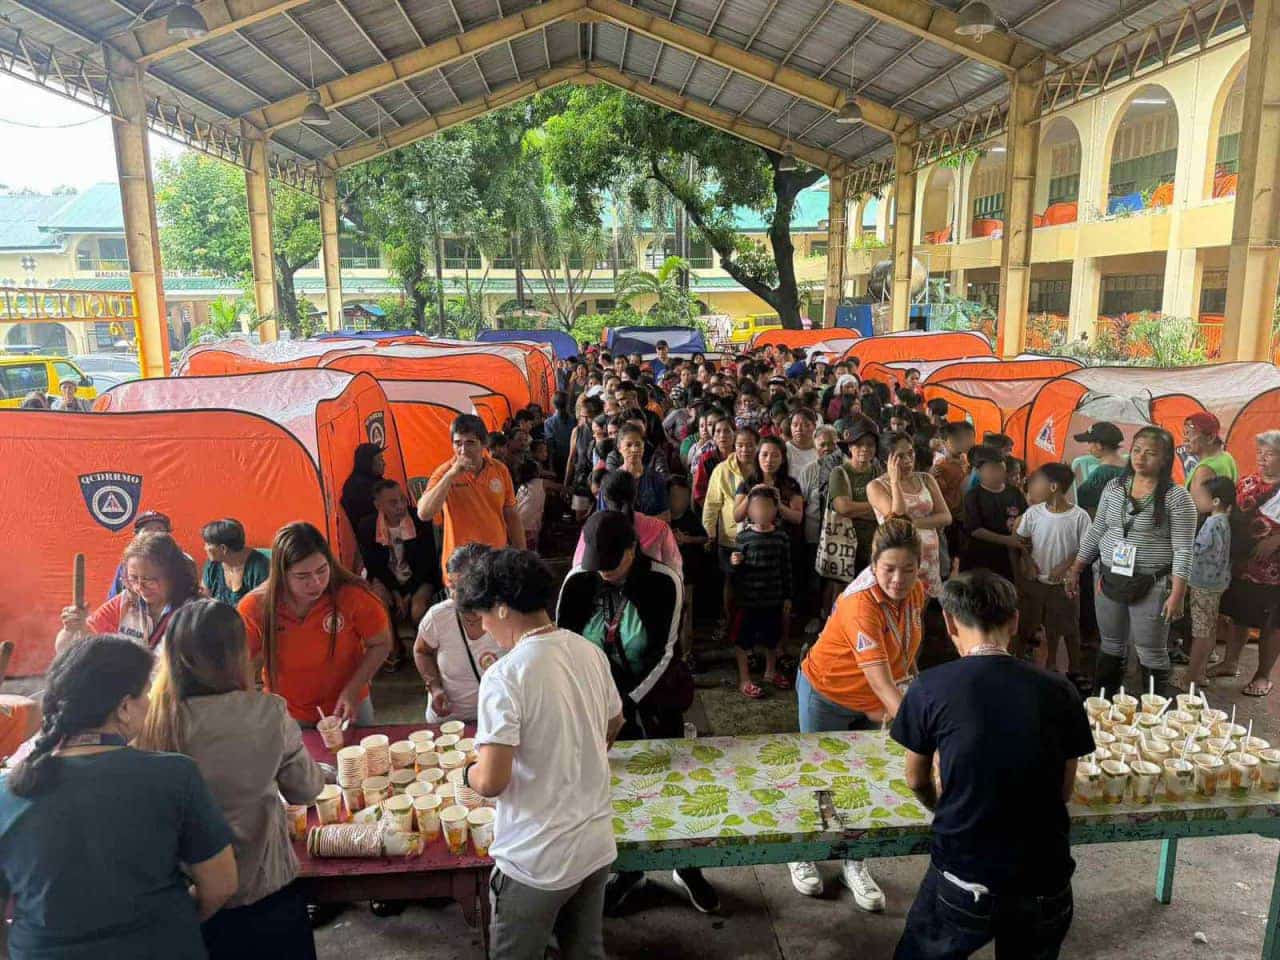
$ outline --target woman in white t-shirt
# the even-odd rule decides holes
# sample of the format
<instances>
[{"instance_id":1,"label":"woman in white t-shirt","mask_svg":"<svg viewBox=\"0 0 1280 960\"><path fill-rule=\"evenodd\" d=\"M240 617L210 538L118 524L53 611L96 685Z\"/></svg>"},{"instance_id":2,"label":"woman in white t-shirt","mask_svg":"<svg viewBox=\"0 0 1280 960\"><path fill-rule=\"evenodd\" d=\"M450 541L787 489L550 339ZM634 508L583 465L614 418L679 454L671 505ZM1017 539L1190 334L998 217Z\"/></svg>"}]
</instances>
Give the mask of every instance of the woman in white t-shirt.
<instances>
[{"instance_id":1,"label":"woman in white t-shirt","mask_svg":"<svg viewBox=\"0 0 1280 960\"><path fill-rule=\"evenodd\" d=\"M496 837L489 851L496 865L490 877L491 918L490 955L495 958L542 957L554 932L564 960L604 960L602 924L605 885L615 853L607 749L622 726L622 705L605 653L579 635L556 627L548 613L554 590L553 573L534 553L506 548L479 556L454 583L459 608L478 613L485 628L508 653L482 678L476 739L479 760L464 768L463 782L485 797L497 797Z\"/></svg>"},{"instance_id":2,"label":"woman in white t-shirt","mask_svg":"<svg viewBox=\"0 0 1280 960\"><path fill-rule=\"evenodd\" d=\"M433 724L452 719L472 723L476 720L480 681L487 670L505 651L483 628L478 615L459 610L451 597L434 605L427 612L420 623L413 651L415 663L427 689L426 721ZM485 544L469 543L455 550L447 563L450 582L454 582L469 565L492 549Z\"/></svg>"}]
</instances>

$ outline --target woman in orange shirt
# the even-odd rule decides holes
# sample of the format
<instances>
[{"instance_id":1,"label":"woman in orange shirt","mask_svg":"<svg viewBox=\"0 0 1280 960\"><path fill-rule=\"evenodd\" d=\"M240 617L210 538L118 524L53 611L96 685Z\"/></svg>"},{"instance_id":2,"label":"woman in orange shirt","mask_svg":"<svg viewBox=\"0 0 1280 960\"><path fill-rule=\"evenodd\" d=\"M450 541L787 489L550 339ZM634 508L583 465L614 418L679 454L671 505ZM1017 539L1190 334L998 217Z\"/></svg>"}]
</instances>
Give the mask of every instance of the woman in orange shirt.
<instances>
[{"instance_id":1,"label":"woman in orange shirt","mask_svg":"<svg viewBox=\"0 0 1280 960\"><path fill-rule=\"evenodd\" d=\"M915 663L922 639L922 615L928 595L920 578L921 540L910 520L891 516L880 526L872 542L871 563L840 595L823 631L802 664L796 683L800 728L803 733L874 729L892 721L901 703L905 684L915 672ZM875 912L884 909L884 895L862 861L842 861L842 879L862 909ZM814 863L789 863L793 886L805 896L821 895L823 882Z\"/></svg>"},{"instance_id":2,"label":"woman in orange shirt","mask_svg":"<svg viewBox=\"0 0 1280 960\"><path fill-rule=\"evenodd\" d=\"M261 663L264 689L285 698L292 717L304 725L315 726L321 712L363 725L373 724L374 714L368 684L391 649L390 625L385 607L364 581L338 565L322 533L310 524L297 521L280 529L273 540L269 580L242 599L238 608L245 623L250 653L255 663Z\"/></svg>"}]
</instances>

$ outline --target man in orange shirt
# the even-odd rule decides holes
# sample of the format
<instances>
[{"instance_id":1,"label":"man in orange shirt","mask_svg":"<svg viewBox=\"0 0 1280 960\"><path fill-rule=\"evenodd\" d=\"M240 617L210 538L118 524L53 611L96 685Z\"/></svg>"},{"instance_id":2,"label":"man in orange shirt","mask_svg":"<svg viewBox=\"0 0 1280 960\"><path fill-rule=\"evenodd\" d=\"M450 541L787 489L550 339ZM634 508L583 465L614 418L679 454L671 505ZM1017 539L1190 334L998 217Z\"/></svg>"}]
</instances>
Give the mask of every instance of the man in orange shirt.
<instances>
[{"instance_id":1,"label":"man in orange shirt","mask_svg":"<svg viewBox=\"0 0 1280 960\"><path fill-rule=\"evenodd\" d=\"M446 564L455 548L471 542L482 543L497 549L508 546L525 549L525 532L516 508L515 494L511 476L506 466L492 458L485 448L488 433L482 420L474 415L463 414L456 418L451 429L454 458L442 464L434 471L418 504L418 515L423 521L433 520L442 524L444 531L442 555Z\"/></svg>"}]
</instances>

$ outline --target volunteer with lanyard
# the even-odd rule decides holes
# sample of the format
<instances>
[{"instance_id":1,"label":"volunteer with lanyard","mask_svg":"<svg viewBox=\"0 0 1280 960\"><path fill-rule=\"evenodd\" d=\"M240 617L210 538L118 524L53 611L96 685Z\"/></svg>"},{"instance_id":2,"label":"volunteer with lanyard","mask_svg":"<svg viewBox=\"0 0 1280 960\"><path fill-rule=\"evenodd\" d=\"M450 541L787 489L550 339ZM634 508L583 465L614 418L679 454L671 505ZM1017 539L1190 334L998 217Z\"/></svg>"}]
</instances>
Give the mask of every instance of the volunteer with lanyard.
<instances>
[{"instance_id":1,"label":"volunteer with lanyard","mask_svg":"<svg viewBox=\"0 0 1280 960\"><path fill-rule=\"evenodd\" d=\"M146 532L135 537L125 549L123 560L125 590L110 599L90 615L84 606L67 606L62 612L62 627L55 639L55 650L59 652L90 635L111 634L125 636L144 646L154 648L162 636L169 618L176 608L199 596L199 584L194 563L168 533Z\"/></svg>"},{"instance_id":2,"label":"volunteer with lanyard","mask_svg":"<svg viewBox=\"0 0 1280 960\"><path fill-rule=\"evenodd\" d=\"M921 577L921 539L909 519L892 515L879 527L871 547L871 565L859 574L837 600L828 622L801 666L796 683L800 731L805 733L875 729L895 719L905 686L913 674L922 639L922 615L927 598ZM843 860L841 877L861 909L876 913L884 909L886 898L862 861ZM821 896L824 884L814 862L789 863L793 887L806 896Z\"/></svg>"},{"instance_id":3,"label":"volunteer with lanyard","mask_svg":"<svg viewBox=\"0 0 1280 960\"><path fill-rule=\"evenodd\" d=\"M471 723L476 722L481 678L487 669L503 655L504 649L484 630L478 613L460 610L450 597L432 606L421 621L413 650L414 661L426 687L427 695L426 721L433 724L453 719ZM455 550L447 564L449 579L454 583L479 558L488 554L492 549L484 544L470 543Z\"/></svg>"}]
</instances>

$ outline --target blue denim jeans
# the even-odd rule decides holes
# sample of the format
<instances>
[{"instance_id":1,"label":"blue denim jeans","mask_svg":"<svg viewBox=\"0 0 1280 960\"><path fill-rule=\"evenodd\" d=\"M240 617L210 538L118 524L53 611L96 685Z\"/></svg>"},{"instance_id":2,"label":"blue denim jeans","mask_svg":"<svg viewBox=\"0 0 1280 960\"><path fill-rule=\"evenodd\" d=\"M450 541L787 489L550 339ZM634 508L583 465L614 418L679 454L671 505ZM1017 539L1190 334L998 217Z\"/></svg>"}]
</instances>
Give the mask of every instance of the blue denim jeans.
<instances>
[{"instance_id":1,"label":"blue denim jeans","mask_svg":"<svg viewBox=\"0 0 1280 960\"><path fill-rule=\"evenodd\" d=\"M1024 895L975 895L947 880L931 863L908 915L904 930L894 955L894 960L965 960L994 939L996 960L1056 960L1073 918L1073 899L1070 883L1054 895L1043 897Z\"/></svg>"},{"instance_id":2,"label":"blue denim jeans","mask_svg":"<svg viewBox=\"0 0 1280 960\"><path fill-rule=\"evenodd\" d=\"M800 731L806 733L875 729L877 725L871 722L866 714L843 707L827 699L814 690L802 668L797 674L796 688Z\"/></svg>"}]
</instances>

